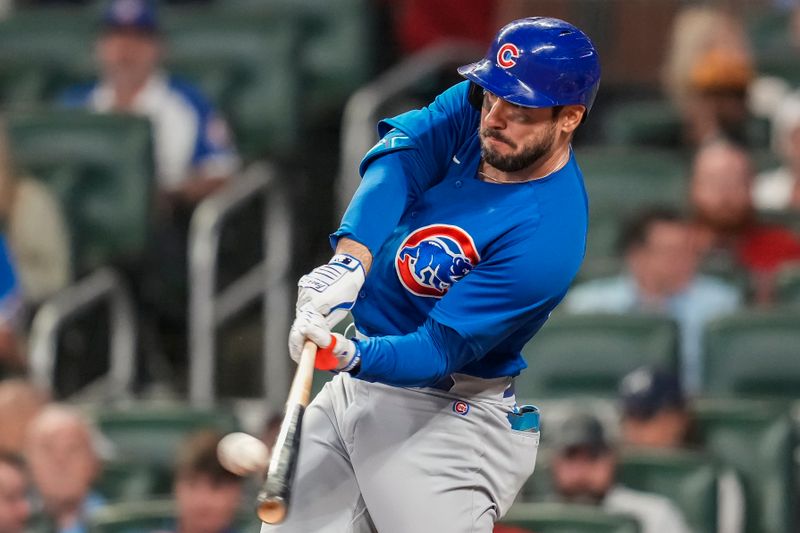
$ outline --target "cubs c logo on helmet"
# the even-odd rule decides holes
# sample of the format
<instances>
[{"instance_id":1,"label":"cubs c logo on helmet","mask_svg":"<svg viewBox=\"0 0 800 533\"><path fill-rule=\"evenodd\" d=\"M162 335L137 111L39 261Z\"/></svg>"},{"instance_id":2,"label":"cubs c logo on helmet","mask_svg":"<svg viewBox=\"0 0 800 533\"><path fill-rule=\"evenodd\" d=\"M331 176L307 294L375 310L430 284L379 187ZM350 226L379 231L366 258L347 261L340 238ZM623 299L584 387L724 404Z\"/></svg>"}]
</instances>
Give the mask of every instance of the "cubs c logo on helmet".
<instances>
[{"instance_id":1,"label":"cubs c logo on helmet","mask_svg":"<svg viewBox=\"0 0 800 533\"><path fill-rule=\"evenodd\" d=\"M510 68L517 64L516 60L520 55L520 51L516 45L512 43L505 43L498 49L497 56L497 64L504 69Z\"/></svg>"},{"instance_id":2,"label":"cubs c logo on helmet","mask_svg":"<svg viewBox=\"0 0 800 533\"><path fill-rule=\"evenodd\" d=\"M464 230L456 226L441 224L436 224L420 228L412 232L401 244L396 255L395 266L399 280L406 289L417 296L441 298L455 282L467 275L479 262L480 258L471 236Z\"/></svg>"}]
</instances>

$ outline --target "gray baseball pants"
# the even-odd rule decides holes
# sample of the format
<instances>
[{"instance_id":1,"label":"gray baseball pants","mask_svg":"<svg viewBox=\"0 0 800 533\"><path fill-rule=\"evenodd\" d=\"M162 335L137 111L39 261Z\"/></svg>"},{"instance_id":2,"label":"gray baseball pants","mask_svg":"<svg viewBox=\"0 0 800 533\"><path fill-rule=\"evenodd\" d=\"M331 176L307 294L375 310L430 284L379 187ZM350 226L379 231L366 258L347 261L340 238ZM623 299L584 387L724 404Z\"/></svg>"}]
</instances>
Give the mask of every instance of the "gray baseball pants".
<instances>
[{"instance_id":1,"label":"gray baseball pants","mask_svg":"<svg viewBox=\"0 0 800 533\"><path fill-rule=\"evenodd\" d=\"M539 432L512 430L507 415L514 407L514 397L506 392L511 378L486 380L455 374L455 384L447 391L433 388L402 388L362 381L340 373L318 395L305 412L299 457L288 516L283 525L263 525L261 533L490 533L496 520L505 514L524 482L533 473L539 441Z\"/></svg>"}]
</instances>

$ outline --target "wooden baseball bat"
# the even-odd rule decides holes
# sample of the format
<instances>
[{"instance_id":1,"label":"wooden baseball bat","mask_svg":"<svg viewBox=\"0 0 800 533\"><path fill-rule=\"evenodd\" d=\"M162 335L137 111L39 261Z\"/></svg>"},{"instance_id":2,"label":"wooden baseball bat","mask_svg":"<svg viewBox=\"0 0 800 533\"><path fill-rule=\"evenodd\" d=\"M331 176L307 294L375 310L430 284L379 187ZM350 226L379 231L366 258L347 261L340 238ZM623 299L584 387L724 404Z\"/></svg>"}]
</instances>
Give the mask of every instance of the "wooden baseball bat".
<instances>
[{"instance_id":1,"label":"wooden baseball bat","mask_svg":"<svg viewBox=\"0 0 800 533\"><path fill-rule=\"evenodd\" d=\"M257 498L257 514L261 521L268 524L277 524L282 522L287 516L292 484L298 456L303 414L310 400L311 390L317 347L312 341L306 341L303 348L296 372L291 385L286 404L286 409L277 440L272 452L266 478Z\"/></svg>"}]
</instances>

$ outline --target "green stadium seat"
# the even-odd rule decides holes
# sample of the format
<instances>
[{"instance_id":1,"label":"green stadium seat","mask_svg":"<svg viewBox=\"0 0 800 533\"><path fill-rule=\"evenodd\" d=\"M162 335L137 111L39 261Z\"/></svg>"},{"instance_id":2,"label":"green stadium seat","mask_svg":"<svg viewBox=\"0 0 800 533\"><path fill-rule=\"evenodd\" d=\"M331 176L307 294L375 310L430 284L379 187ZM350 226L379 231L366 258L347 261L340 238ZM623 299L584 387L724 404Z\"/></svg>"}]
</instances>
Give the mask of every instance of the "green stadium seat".
<instances>
[{"instance_id":1,"label":"green stadium seat","mask_svg":"<svg viewBox=\"0 0 800 533\"><path fill-rule=\"evenodd\" d=\"M171 491L171 481L172 475L169 469L146 463L118 461L111 461L103 464L101 475L94 488L110 501L116 502L127 501L139 501L159 496L169 495Z\"/></svg>"},{"instance_id":2,"label":"green stadium seat","mask_svg":"<svg viewBox=\"0 0 800 533\"><path fill-rule=\"evenodd\" d=\"M84 16L77 10L46 8L22 10L16 12L9 18L0 22L0 101L12 108L29 107L52 98L68 85L79 79L83 79L91 71L93 59L92 42L96 27L94 19Z\"/></svg>"},{"instance_id":3,"label":"green stadium seat","mask_svg":"<svg viewBox=\"0 0 800 533\"><path fill-rule=\"evenodd\" d=\"M724 464L734 468L741 476L746 500L745 533L784 533L796 530L793 515L797 501L794 474L793 454L797 443L788 411L783 405L764 401L740 400L708 400L695 402L695 409L698 434L705 448Z\"/></svg>"},{"instance_id":4,"label":"green stadium seat","mask_svg":"<svg viewBox=\"0 0 800 533\"><path fill-rule=\"evenodd\" d=\"M536 533L639 533L641 529L636 519L625 515L613 514L608 513L597 507L550 503L523 503L512 506L508 513L504 518L501 523L527 528Z\"/></svg>"},{"instance_id":5,"label":"green stadium seat","mask_svg":"<svg viewBox=\"0 0 800 533\"><path fill-rule=\"evenodd\" d=\"M599 146L576 149L576 156L583 173L586 187L593 213L609 211L618 215L647 204L659 204L682 205L686 199L685 184L688 173L687 160L678 152L654 148L639 147L635 148L607 146Z\"/></svg>"},{"instance_id":6,"label":"green stadium seat","mask_svg":"<svg viewBox=\"0 0 800 533\"><path fill-rule=\"evenodd\" d=\"M800 307L800 266L791 266L781 270L778 274L776 282L776 297L778 302L783 306L792 307L796 308Z\"/></svg>"},{"instance_id":7,"label":"green stadium seat","mask_svg":"<svg viewBox=\"0 0 800 533\"><path fill-rule=\"evenodd\" d=\"M705 392L715 395L737 396L742 395L783 398L788 399L800 399L800 314L793 310L766 312L744 312L719 319L708 325L704 336L705 352Z\"/></svg>"},{"instance_id":8,"label":"green stadium seat","mask_svg":"<svg viewBox=\"0 0 800 533\"><path fill-rule=\"evenodd\" d=\"M196 83L221 109L232 124L239 148L246 157L253 158L269 155L286 156L299 140L299 69L293 64L299 33L292 21L260 15L237 15L221 9L189 10L185 9L165 11L164 24L168 37L168 52L167 65L170 72Z\"/></svg>"},{"instance_id":9,"label":"green stadium seat","mask_svg":"<svg viewBox=\"0 0 800 533\"><path fill-rule=\"evenodd\" d=\"M516 378L516 393L518 398L535 401L544 397L561 397L578 394L609 396L615 395L619 381L624 375L643 365L653 365L676 369L678 336L676 324L670 319L658 316L599 314L593 315L553 316L522 351L529 368Z\"/></svg>"},{"instance_id":10,"label":"green stadium seat","mask_svg":"<svg viewBox=\"0 0 800 533\"><path fill-rule=\"evenodd\" d=\"M586 255L578 277L581 280L606 276L618 273L622 267L622 258L618 250L618 242L619 231L622 226L622 215L611 211L599 212L600 213L591 212L589 222Z\"/></svg>"},{"instance_id":11,"label":"green stadium seat","mask_svg":"<svg viewBox=\"0 0 800 533\"><path fill-rule=\"evenodd\" d=\"M9 136L12 150L21 168L50 185L63 207L73 240L76 271L80 274L113 261L138 256L144 249L150 234L150 217L153 194L153 162L150 124L144 119L127 116L99 115L82 112L41 112L12 114L8 118Z\"/></svg>"},{"instance_id":12,"label":"green stadium seat","mask_svg":"<svg viewBox=\"0 0 800 533\"><path fill-rule=\"evenodd\" d=\"M95 418L99 429L113 444L120 459L137 462L146 462L159 466L171 466L180 443L190 434L201 429L210 429L225 433L238 430L238 423L236 418L231 412L214 410L201 410L179 407L149 407L136 406L124 410L100 411Z\"/></svg>"},{"instance_id":13,"label":"green stadium seat","mask_svg":"<svg viewBox=\"0 0 800 533\"><path fill-rule=\"evenodd\" d=\"M683 451L628 451L621 456L618 469L618 477L622 484L633 489L662 495L670 499L682 512L692 530L698 532L717 532L717 494L718 470L712 459L700 453Z\"/></svg>"},{"instance_id":14,"label":"green stadium seat","mask_svg":"<svg viewBox=\"0 0 800 533\"><path fill-rule=\"evenodd\" d=\"M366 82L374 74L375 56L374 51L375 15L373 3L368 0L341 0L334 2L327 0L307 0L300 2L293 0L217 0L225 9L249 14L262 13L280 20L298 20L303 30L302 46L299 51L300 65L303 76L303 118L312 122L322 116L339 113L349 95Z\"/></svg>"}]
</instances>

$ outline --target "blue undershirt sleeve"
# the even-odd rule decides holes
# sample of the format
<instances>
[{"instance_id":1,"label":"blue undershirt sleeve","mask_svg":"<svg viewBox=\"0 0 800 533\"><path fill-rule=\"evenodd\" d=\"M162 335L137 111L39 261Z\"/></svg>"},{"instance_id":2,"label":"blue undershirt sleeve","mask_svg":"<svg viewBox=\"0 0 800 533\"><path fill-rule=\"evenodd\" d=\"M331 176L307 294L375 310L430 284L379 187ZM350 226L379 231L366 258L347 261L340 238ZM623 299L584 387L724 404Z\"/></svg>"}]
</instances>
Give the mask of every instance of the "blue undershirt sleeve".
<instances>
[{"instance_id":1,"label":"blue undershirt sleeve","mask_svg":"<svg viewBox=\"0 0 800 533\"><path fill-rule=\"evenodd\" d=\"M467 341L451 328L441 324L430 318L423 325L414 332L406 335L371 337L365 339L355 340L361 353L362 361L357 377L367 381L374 381L397 386L430 386L479 357Z\"/></svg>"},{"instance_id":2,"label":"blue undershirt sleeve","mask_svg":"<svg viewBox=\"0 0 800 533\"><path fill-rule=\"evenodd\" d=\"M331 237L331 245L335 249L340 237L348 237L366 246L374 257L396 226L406 208L426 187L425 181L419 178L424 175L418 153L412 148L386 153L372 160L366 168L361 183L345 213L339 228Z\"/></svg>"}]
</instances>

